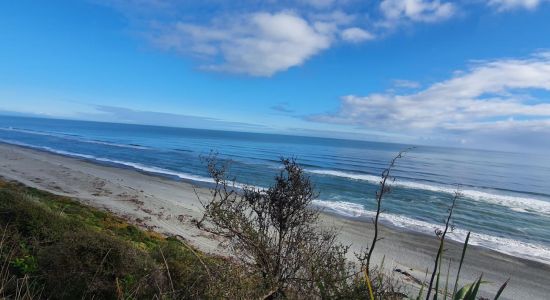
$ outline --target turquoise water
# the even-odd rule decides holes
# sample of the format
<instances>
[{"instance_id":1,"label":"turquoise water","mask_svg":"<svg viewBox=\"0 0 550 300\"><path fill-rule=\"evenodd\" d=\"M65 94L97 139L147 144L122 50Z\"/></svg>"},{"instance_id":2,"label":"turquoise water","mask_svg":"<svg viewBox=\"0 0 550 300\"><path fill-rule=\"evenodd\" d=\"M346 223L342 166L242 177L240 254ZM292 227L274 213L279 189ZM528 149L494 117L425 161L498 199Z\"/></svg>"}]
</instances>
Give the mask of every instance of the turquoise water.
<instances>
[{"instance_id":1,"label":"turquoise water","mask_svg":"<svg viewBox=\"0 0 550 300\"><path fill-rule=\"evenodd\" d=\"M128 168L164 176L174 179L207 184L209 180L204 164L198 157L217 151L222 159L231 159L232 173L240 183L266 187L278 171L280 157L295 157L311 177L319 193L315 204L333 213L352 218L370 220L374 206L374 198L381 172L395 154L410 145L265 134L89 122L0 116L0 142L15 144L114 166ZM399 160L393 174L396 178L392 191L384 200L382 220L388 225L433 235L435 228L441 227L458 184L463 195L458 202L454 217L455 230L449 235L452 239L463 241L467 231L472 231L471 243L509 254L543 262L550 263L550 156L489 151L418 146Z\"/></svg>"}]
</instances>

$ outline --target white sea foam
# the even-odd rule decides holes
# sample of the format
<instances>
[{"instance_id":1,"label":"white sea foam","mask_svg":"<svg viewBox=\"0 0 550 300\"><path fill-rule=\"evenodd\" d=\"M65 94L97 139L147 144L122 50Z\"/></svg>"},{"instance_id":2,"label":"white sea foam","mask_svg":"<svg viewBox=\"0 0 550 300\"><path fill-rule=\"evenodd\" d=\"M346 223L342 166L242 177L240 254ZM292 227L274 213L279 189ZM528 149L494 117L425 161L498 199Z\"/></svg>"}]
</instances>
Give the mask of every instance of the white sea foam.
<instances>
[{"instance_id":1,"label":"white sea foam","mask_svg":"<svg viewBox=\"0 0 550 300\"><path fill-rule=\"evenodd\" d=\"M460 192L463 196L476 201L485 202L507 207L518 212L530 212L540 214L550 214L550 202L528 197L522 197L505 195L470 189L465 189L461 188ZM444 193L453 194L457 191L456 187L428 184L410 181L403 181L398 179L388 184L395 187L402 187L410 189L424 190ZM367 174L361 174L330 170L305 170L311 173L320 175L340 177L365 181L376 184L380 183L381 177Z\"/></svg>"},{"instance_id":2,"label":"white sea foam","mask_svg":"<svg viewBox=\"0 0 550 300\"><path fill-rule=\"evenodd\" d=\"M70 135L61 133L48 132L31 130L15 128L11 127L5 128L0 128L0 130L5 131L17 132L22 133L37 135L48 136L54 137L71 140L74 140L85 143L99 144L104 145L116 147L138 149L148 149L147 147L136 145L122 144L109 142L105 141L85 139Z\"/></svg>"},{"instance_id":3,"label":"white sea foam","mask_svg":"<svg viewBox=\"0 0 550 300\"><path fill-rule=\"evenodd\" d=\"M382 177L373 175L366 174L350 173L339 171L334 170L314 169L306 169L307 172L316 174L321 175L325 175L339 177L343 177L351 179L358 180L366 181L374 183L379 183Z\"/></svg>"},{"instance_id":4,"label":"white sea foam","mask_svg":"<svg viewBox=\"0 0 550 300\"><path fill-rule=\"evenodd\" d=\"M200 176L166 169L152 166L148 166L138 163L118 160L99 157L91 155L72 152L62 150L54 149L50 147L30 145L30 144L10 140L0 139L1 142L42 150L62 155L73 157L82 158L86 159L105 163L116 164L125 166L130 167L142 171L150 173L173 176L182 179L195 181L200 182L213 183L214 181L210 178Z\"/></svg>"},{"instance_id":5,"label":"white sea foam","mask_svg":"<svg viewBox=\"0 0 550 300\"><path fill-rule=\"evenodd\" d=\"M190 181L209 183L215 183L215 181L211 178L167 169L153 166L149 166L138 163L99 157L91 155L60 150L45 146L37 146L17 141L2 139L0 137L0 142L26 147L71 157L81 158L104 163L120 165L132 168L141 171L154 174L171 176ZM261 190L265 189L264 187L246 184L235 182L236 183L230 182L231 186L239 189L248 188L253 188Z\"/></svg>"},{"instance_id":6,"label":"white sea foam","mask_svg":"<svg viewBox=\"0 0 550 300\"><path fill-rule=\"evenodd\" d=\"M470 237L469 244L479 246L497 251L506 254L540 262L550 264L550 247L534 243L529 243L511 239L472 232ZM434 234L435 230L444 226L423 221L410 218L405 216L386 213L382 213L380 217L381 222L397 227L427 234ZM338 214L349 217L364 218L371 218L376 214L372 211L365 210L363 205L342 201L333 201L315 200L313 204ZM456 227L453 231L448 233L447 237L458 242L463 243L467 235L467 231Z\"/></svg>"}]
</instances>

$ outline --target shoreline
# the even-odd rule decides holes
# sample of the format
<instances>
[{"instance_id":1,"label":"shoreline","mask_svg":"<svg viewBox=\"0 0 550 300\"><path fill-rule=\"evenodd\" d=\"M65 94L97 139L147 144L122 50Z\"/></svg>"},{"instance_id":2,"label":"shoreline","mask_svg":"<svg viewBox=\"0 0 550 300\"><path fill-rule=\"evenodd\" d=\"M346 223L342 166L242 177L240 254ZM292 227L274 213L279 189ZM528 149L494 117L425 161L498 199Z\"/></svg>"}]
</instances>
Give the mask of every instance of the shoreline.
<instances>
[{"instance_id":1,"label":"shoreline","mask_svg":"<svg viewBox=\"0 0 550 300\"><path fill-rule=\"evenodd\" d=\"M89 162L90 161L8 144L0 143L0 175L8 179L15 180L29 186L77 199L83 203L110 211L146 228L168 235L179 234L201 250L217 254L228 253L225 249L218 246L219 240L209 234L200 231L190 221L201 216L201 209L191 183L173 180L127 168L122 168ZM501 299L513 299L522 298L534 299L546 297L550 290L545 278L550 278L550 265L516 257L473 245L468 248L461 283L472 282L483 272L485 279L495 283L482 285L482 296L494 294L502 282L513 275L512 279ZM424 278L426 267L431 268L438 245L436 237L401 228L395 228L383 225L380 233L384 240L379 241L374 252L373 262L378 264L385 255L385 266L391 273L395 267L403 270L420 280ZM321 220L324 225L338 227L341 241L345 244L351 244L350 254L361 249L370 243L372 228L371 223L331 213L322 213ZM444 256L459 259L462 244L450 241L446 243L447 250ZM204 188L196 188L197 193L204 199L208 199L209 191ZM457 271L452 266L451 275ZM442 268L446 273L446 265Z\"/></svg>"},{"instance_id":2,"label":"shoreline","mask_svg":"<svg viewBox=\"0 0 550 300\"><path fill-rule=\"evenodd\" d=\"M57 150L46 147L35 146L14 141L5 141L0 139L0 144L4 144L56 155L75 159L103 166L127 170L150 176L158 177L162 179L187 183L194 187L208 189L212 187L212 179L205 177L142 164L105 158L88 155ZM480 248L498 252L509 256L550 265L550 248L539 244L479 233L473 231L469 243L469 247L475 246ZM433 237L435 228L441 228L444 224L430 223L409 218L404 216L388 213L383 213L380 217L379 224L395 230L413 233ZM366 222L370 224L373 216L372 212L367 211L362 208L357 209L354 203L314 200L313 205L318 208L324 213L331 215L336 218L345 218L360 222ZM466 230L460 228L449 232L446 240L459 243L463 243L467 234ZM237 183L238 188L242 185ZM544 252L539 256L540 251ZM345 206L350 204L352 207Z\"/></svg>"}]
</instances>

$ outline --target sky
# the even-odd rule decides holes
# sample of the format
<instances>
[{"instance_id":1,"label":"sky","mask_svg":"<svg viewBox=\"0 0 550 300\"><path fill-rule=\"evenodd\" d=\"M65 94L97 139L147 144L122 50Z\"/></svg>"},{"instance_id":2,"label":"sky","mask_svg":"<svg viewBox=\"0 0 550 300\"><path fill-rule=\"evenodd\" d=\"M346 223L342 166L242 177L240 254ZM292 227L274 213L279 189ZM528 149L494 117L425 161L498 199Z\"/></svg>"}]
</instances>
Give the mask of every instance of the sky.
<instances>
[{"instance_id":1,"label":"sky","mask_svg":"<svg viewBox=\"0 0 550 300\"><path fill-rule=\"evenodd\" d=\"M358 139L365 140L546 153L550 148L550 1L546 0L279 0L205 0L201 1L171 0L51 0L47 5L25 0L0 2L0 114L187 127Z\"/></svg>"}]
</instances>

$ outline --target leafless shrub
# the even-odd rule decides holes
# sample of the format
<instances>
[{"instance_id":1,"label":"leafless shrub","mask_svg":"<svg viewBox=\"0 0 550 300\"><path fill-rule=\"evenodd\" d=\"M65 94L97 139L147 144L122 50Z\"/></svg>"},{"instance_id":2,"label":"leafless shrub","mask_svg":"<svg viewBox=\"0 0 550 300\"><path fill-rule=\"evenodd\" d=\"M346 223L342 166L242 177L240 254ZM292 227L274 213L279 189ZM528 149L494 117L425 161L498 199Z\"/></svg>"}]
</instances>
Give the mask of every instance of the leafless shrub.
<instances>
[{"instance_id":1,"label":"leafless shrub","mask_svg":"<svg viewBox=\"0 0 550 300\"><path fill-rule=\"evenodd\" d=\"M458 187L454 195L452 201L451 205L449 209L445 224L445 228L443 230L437 229L435 233L438 238L439 238L440 242L439 246L438 251L435 258L434 267L431 275L426 297L427 300L429 299L432 291L432 287L437 273L438 277L438 284L439 282L439 276L438 269L440 273L442 257L444 250L444 245L445 239L449 229L453 229L452 228L451 220L456 203L456 201L462 196ZM439 291L437 283L435 292L438 293Z\"/></svg>"},{"instance_id":2,"label":"leafless shrub","mask_svg":"<svg viewBox=\"0 0 550 300\"><path fill-rule=\"evenodd\" d=\"M311 182L302 169L293 159L281 159L283 168L275 178L275 183L267 190L250 187L245 187L241 190L237 189L234 182L227 179L227 164L220 163L214 154L207 158L209 172L215 182L211 200L203 204L205 210L203 218L196 223L200 228L225 238L233 253L251 274L260 278L265 292L263 298L270 299L309 295L328 298L344 290L350 276L351 265L344 259L349 248L338 243L334 231L319 229L318 222L319 211L312 208L311 203L316 196Z\"/></svg>"},{"instance_id":3,"label":"leafless shrub","mask_svg":"<svg viewBox=\"0 0 550 300\"><path fill-rule=\"evenodd\" d=\"M371 267L371 260L376 244L382 238L379 238L379 218L382 211L382 202L384 195L388 194L391 190L388 184L396 179L391 176L391 172L395 166L397 160L403 157L404 153L413 149L415 147L411 147L401 151L392 159L388 167L384 169L381 175L381 179L379 183L379 188L376 193L376 213L373 219L374 228L374 232L372 240L370 246L364 251L355 255L361 263L363 271L368 278Z\"/></svg>"}]
</instances>

